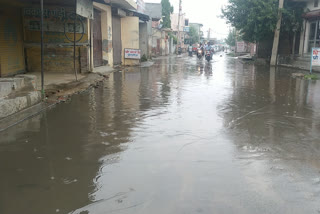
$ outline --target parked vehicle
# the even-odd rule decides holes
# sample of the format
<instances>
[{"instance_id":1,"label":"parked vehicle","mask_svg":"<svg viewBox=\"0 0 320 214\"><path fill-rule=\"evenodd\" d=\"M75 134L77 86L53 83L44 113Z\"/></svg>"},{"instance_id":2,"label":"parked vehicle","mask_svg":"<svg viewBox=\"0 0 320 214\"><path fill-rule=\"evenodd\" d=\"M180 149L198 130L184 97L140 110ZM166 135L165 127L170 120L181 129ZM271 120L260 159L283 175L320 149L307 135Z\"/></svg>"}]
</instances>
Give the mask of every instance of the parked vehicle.
<instances>
[{"instance_id":1,"label":"parked vehicle","mask_svg":"<svg viewBox=\"0 0 320 214\"><path fill-rule=\"evenodd\" d=\"M197 53L199 46L198 44L194 44L192 48L193 52L196 53Z\"/></svg>"}]
</instances>

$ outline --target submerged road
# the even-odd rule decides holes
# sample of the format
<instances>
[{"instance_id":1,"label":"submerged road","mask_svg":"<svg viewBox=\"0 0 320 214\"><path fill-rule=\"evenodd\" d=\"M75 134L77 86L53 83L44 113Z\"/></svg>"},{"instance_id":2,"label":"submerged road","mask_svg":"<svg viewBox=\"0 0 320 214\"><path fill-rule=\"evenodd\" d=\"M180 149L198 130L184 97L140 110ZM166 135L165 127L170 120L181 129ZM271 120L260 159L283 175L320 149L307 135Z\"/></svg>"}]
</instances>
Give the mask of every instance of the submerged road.
<instances>
[{"instance_id":1,"label":"submerged road","mask_svg":"<svg viewBox=\"0 0 320 214\"><path fill-rule=\"evenodd\" d=\"M201 213L208 214L283 214L320 213L320 82L291 78L291 71L284 69L278 70L245 64L232 57L215 55L212 63L188 57L164 57L155 60L155 65L149 68L143 68L128 72L116 72L100 87L75 96L68 102L57 106L0 134L0 214L51 214L55 213L78 214L189 214Z\"/></svg>"}]
</instances>

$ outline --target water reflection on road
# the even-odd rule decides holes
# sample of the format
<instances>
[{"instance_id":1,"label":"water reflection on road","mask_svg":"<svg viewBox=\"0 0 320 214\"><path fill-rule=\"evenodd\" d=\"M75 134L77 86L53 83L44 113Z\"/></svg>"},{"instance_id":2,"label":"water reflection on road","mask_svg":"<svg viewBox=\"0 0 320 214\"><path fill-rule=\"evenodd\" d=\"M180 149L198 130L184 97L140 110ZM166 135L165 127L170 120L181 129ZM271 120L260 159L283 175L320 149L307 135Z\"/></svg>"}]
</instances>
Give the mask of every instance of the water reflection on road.
<instances>
[{"instance_id":1,"label":"water reflection on road","mask_svg":"<svg viewBox=\"0 0 320 214\"><path fill-rule=\"evenodd\" d=\"M41 214L60 213L88 213L92 214L117 213L254 213L318 213L320 209L320 104L320 83L290 77L291 70L262 67L245 64L233 58L216 55L212 63L188 57L168 57L157 59L154 67L137 69L129 72L116 72L101 87L73 97L71 101L57 106L38 116L0 134L0 213L6 214L23 213Z\"/></svg>"}]
</instances>

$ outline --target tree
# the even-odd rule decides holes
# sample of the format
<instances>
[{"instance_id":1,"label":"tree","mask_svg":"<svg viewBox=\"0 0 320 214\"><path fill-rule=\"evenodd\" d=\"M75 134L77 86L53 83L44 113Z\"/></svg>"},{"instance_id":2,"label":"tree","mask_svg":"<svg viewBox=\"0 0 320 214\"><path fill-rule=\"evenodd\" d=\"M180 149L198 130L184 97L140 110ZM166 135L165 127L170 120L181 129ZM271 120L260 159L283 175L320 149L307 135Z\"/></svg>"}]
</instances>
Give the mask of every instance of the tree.
<instances>
[{"instance_id":1,"label":"tree","mask_svg":"<svg viewBox=\"0 0 320 214\"><path fill-rule=\"evenodd\" d=\"M195 44L195 43L199 42L199 35L196 28L193 26L191 26L188 35L189 33L189 41L191 44Z\"/></svg>"},{"instance_id":2,"label":"tree","mask_svg":"<svg viewBox=\"0 0 320 214\"><path fill-rule=\"evenodd\" d=\"M162 10L162 14L163 18L162 25L163 28L171 28L171 19L170 15L173 13L174 9L172 5L171 5L169 0L161 0Z\"/></svg>"},{"instance_id":3,"label":"tree","mask_svg":"<svg viewBox=\"0 0 320 214\"><path fill-rule=\"evenodd\" d=\"M227 39L225 41L227 45L231 46L235 46L236 44L236 30L234 29L230 31L229 32Z\"/></svg>"},{"instance_id":4,"label":"tree","mask_svg":"<svg viewBox=\"0 0 320 214\"><path fill-rule=\"evenodd\" d=\"M273 37L274 30L275 30L278 17L278 0L229 0L229 4L227 5L225 9L222 9L222 16L228 20L226 21L236 28L240 33L242 37L245 41L254 42L258 42L269 37ZM301 17L303 10L305 2L296 2L286 1L285 7L282 12L283 14L283 19L282 24L284 24L284 29L283 27L282 32L292 32L296 29L301 29L302 17Z\"/></svg>"}]
</instances>

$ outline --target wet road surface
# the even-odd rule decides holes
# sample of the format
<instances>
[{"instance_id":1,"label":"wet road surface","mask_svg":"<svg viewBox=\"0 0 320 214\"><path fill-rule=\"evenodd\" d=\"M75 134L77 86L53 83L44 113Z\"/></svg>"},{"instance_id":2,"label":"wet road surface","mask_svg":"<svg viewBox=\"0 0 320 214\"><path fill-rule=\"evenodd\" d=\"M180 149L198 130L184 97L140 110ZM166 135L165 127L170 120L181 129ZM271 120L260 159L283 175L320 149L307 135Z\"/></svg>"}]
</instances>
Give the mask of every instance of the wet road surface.
<instances>
[{"instance_id":1,"label":"wet road surface","mask_svg":"<svg viewBox=\"0 0 320 214\"><path fill-rule=\"evenodd\" d=\"M290 78L290 71L283 69L277 70L244 64L231 57L215 55L212 64L189 57L157 59L153 67L130 72L116 72L101 87L73 97L71 101L57 106L0 134L0 214L36 214L69 213L93 214L120 213L158 214L231 213L275 213L320 213L320 83Z\"/></svg>"}]
</instances>

